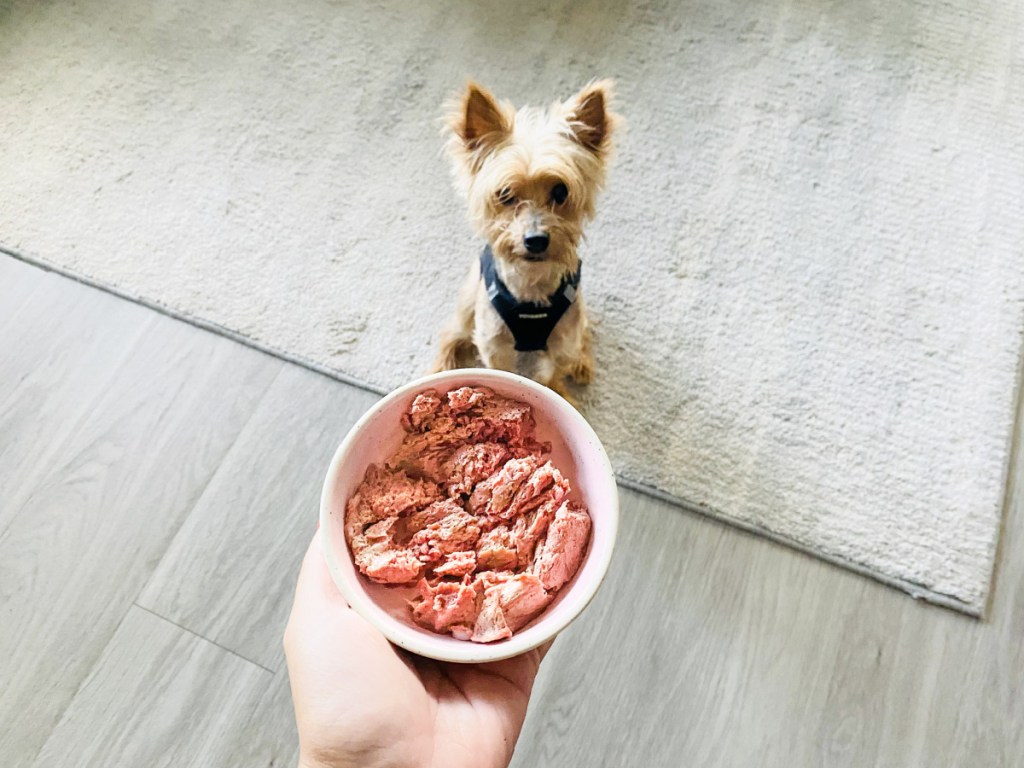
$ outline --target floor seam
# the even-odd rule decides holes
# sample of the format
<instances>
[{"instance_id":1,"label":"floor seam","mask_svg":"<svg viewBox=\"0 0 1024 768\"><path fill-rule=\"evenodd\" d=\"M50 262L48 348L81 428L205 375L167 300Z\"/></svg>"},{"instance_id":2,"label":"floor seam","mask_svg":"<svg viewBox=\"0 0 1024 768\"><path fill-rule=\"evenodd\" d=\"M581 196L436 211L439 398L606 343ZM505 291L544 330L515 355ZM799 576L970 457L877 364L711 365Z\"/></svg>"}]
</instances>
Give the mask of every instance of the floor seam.
<instances>
[{"instance_id":1,"label":"floor seam","mask_svg":"<svg viewBox=\"0 0 1024 768\"><path fill-rule=\"evenodd\" d=\"M132 602L133 606L189 634L226 652L239 659L249 663L272 675L276 675L276 672L262 664L239 653L173 620L142 605L137 602Z\"/></svg>"}]
</instances>

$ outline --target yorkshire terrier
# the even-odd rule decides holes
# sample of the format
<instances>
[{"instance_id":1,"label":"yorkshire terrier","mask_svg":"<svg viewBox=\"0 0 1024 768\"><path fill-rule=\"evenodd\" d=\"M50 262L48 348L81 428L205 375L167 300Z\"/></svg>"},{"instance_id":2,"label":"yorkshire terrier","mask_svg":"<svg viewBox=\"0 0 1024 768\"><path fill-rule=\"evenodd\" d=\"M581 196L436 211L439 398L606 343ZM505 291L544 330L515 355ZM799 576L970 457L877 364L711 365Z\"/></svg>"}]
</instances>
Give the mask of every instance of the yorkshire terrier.
<instances>
[{"instance_id":1,"label":"yorkshire terrier","mask_svg":"<svg viewBox=\"0 0 1024 768\"><path fill-rule=\"evenodd\" d=\"M586 385L594 376L590 326L580 291L581 264L576 250L583 236L583 225L594 217L596 198L604 183L618 117L609 108L612 92L611 81L595 81L565 102L556 102L546 110L528 107L516 111L510 103L497 100L488 90L472 82L448 107L445 130L457 188L467 199L471 222L486 244L459 293L454 320L442 334L434 371L470 366L476 357L487 367L516 372L548 386L575 404L567 388L567 379Z\"/></svg>"}]
</instances>

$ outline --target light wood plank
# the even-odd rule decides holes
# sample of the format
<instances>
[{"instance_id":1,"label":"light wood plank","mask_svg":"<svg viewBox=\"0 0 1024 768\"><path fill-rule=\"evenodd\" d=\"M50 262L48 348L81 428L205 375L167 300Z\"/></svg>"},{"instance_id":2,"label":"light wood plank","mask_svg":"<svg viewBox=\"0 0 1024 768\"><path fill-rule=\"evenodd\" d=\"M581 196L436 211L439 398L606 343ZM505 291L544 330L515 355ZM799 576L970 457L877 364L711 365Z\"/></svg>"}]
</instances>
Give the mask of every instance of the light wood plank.
<instances>
[{"instance_id":1,"label":"light wood plank","mask_svg":"<svg viewBox=\"0 0 1024 768\"><path fill-rule=\"evenodd\" d=\"M378 397L349 387L291 365L275 382L165 555L138 603L266 667L277 670L282 663L281 640L301 559L317 524L320 491L330 458L350 427Z\"/></svg>"},{"instance_id":2,"label":"light wood plank","mask_svg":"<svg viewBox=\"0 0 1024 768\"><path fill-rule=\"evenodd\" d=\"M36 490L38 468L49 466L115 379L146 329L154 324L156 314L97 290L88 289L70 280L52 274L45 277L33 299L0 328L0 343L5 354L0 355L0 486L4 493L4 503L0 507L0 532L7 528L15 511L23 508L26 497Z\"/></svg>"},{"instance_id":3,"label":"light wood plank","mask_svg":"<svg viewBox=\"0 0 1024 768\"><path fill-rule=\"evenodd\" d=\"M146 327L109 382L75 351L84 343L75 335L61 344L68 356L57 355L50 373L56 389L66 386L68 412L78 414L67 429L48 433L24 429L4 434L14 445L8 456L31 454L40 458L35 466L20 465L28 492L5 500L6 527L0 535L0 600L5 614L0 636L0 677L4 682L0 705L0 754L29 758L36 753L93 664L272 381L281 369L281 363L231 342L146 311ZM105 368L117 353L105 348L92 364ZM118 347L123 340L110 325L110 334L96 333ZM75 382L83 382L87 407L82 411ZM62 322L80 324L87 315L68 314ZM119 310L111 309L107 322L119 322ZM23 400L15 398L15 408L27 408Z\"/></svg>"},{"instance_id":4,"label":"light wood plank","mask_svg":"<svg viewBox=\"0 0 1024 768\"><path fill-rule=\"evenodd\" d=\"M229 768L235 766L249 766L293 768L298 762L298 742L289 681L286 670L282 669L274 674L260 695L257 703L245 717L223 732L218 740L209 748L208 765Z\"/></svg>"},{"instance_id":5,"label":"light wood plank","mask_svg":"<svg viewBox=\"0 0 1024 768\"><path fill-rule=\"evenodd\" d=\"M46 272L0 252L0 333L3 333L4 326L31 298L41 287Z\"/></svg>"},{"instance_id":6,"label":"light wood plank","mask_svg":"<svg viewBox=\"0 0 1024 768\"><path fill-rule=\"evenodd\" d=\"M155 768L243 765L232 761L214 762L213 750L226 732L234 732L254 709L272 674L137 607L130 609L95 667L32 765L38 768L110 768L114 766L143 766ZM248 765L269 765L265 761Z\"/></svg>"}]
</instances>

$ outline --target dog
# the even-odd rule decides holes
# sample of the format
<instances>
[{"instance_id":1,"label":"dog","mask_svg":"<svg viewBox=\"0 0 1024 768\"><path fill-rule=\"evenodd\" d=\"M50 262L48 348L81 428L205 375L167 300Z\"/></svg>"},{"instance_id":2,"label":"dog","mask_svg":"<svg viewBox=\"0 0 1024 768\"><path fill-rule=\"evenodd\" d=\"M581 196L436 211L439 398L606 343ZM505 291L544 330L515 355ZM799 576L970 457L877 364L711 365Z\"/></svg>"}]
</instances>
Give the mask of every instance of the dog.
<instances>
[{"instance_id":1,"label":"dog","mask_svg":"<svg viewBox=\"0 0 1024 768\"><path fill-rule=\"evenodd\" d=\"M470 222L486 243L459 292L454 319L442 333L433 371L471 366L477 358L487 367L519 373L547 386L576 405L566 383L589 384L594 375L590 325L580 290L581 264L577 252L585 224L594 217L597 197L604 185L619 117L611 109L613 82L604 80L592 82L566 101L553 103L547 110L527 106L517 111L509 102L497 100L487 89L472 81L447 106L445 120L446 147L457 188L467 200Z\"/></svg>"}]
</instances>

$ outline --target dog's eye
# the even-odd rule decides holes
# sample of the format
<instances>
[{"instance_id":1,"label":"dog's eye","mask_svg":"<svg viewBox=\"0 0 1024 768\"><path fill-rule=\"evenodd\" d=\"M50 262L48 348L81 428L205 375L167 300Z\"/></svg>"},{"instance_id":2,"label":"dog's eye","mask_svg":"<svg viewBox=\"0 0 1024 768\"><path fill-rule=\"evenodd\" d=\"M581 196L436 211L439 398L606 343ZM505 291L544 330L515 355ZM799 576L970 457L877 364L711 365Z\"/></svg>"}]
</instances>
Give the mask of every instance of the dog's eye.
<instances>
[{"instance_id":1,"label":"dog's eye","mask_svg":"<svg viewBox=\"0 0 1024 768\"><path fill-rule=\"evenodd\" d=\"M551 198L554 203L559 205L564 203L567 199L568 195L568 189L564 183L559 182L552 187L551 194Z\"/></svg>"},{"instance_id":2,"label":"dog's eye","mask_svg":"<svg viewBox=\"0 0 1024 768\"><path fill-rule=\"evenodd\" d=\"M505 206L510 206L516 203L516 198L508 187L502 189L497 193L497 197L500 203Z\"/></svg>"}]
</instances>

